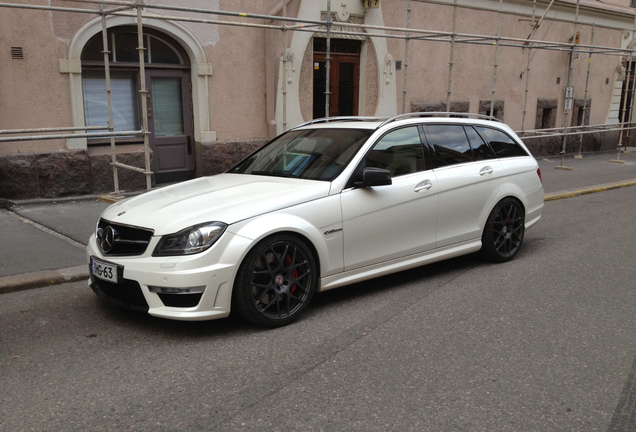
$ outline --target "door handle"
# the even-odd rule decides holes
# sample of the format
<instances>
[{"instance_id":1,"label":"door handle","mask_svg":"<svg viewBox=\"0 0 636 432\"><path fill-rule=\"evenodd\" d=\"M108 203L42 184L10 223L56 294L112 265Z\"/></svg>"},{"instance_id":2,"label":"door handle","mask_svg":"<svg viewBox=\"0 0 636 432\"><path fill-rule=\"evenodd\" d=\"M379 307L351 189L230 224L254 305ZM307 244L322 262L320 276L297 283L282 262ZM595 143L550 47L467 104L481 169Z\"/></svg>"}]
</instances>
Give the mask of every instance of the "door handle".
<instances>
[{"instance_id":1,"label":"door handle","mask_svg":"<svg viewBox=\"0 0 636 432\"><path fill-rule=\"evenodd\" d=\"M426 180L423 182L418 184L414 189L415 192L418 193L425 190L429 190L433 187L432 183L428 180Z\"/></svg>"},{"instance_id":2,"label":"door handle","mask_svg":"<svg viewBox=\"0 0 636 432\"><path fill-rule=\"evenodd\" d=\"M494 171L492 167L488 166L483 168L479 171L479 175L482 176L489 175L493 173Z\"/></svg>"}]
</instances>

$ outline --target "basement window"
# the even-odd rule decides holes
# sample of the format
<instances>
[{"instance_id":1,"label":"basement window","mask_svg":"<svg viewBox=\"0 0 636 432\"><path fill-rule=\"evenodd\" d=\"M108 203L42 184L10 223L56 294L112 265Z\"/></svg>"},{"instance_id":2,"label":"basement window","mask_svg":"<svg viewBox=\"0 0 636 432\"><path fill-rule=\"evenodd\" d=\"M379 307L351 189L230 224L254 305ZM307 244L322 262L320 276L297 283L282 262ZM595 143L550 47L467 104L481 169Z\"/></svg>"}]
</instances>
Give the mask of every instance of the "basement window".
<instances>
[{"instance_id":1,"label":"basement window","mask_svg":"<svg viewBox=\"0 0 636 432\"><path fill-rule=\"evenodd\" d=\"M492 116L502 121L503 121L504 111L504 101L500 100L494 101L494 107L492 110ZM486 115L490 116L491 110L491 105L492 105L490 100L481 100L479 106L479 114Z\"/></svg>"},{"instance_id":2,"label":"basement window","mask_svg":"<svg viewBox=\"0 0 636 432\"><path fill-rule=\"evenodd\" d=\"M572 126L589 125L590 123L590 115L591 101L589 98L586 102L584 99L575 99L573 108L572 113Z\"/></svg>"},{"instance_id":3,"label":"basement window","mask_svg":"<svg viewBox=\"0 0 636 432\"><path fill-rule=\"evenodd\" d=\"M557 115L558 99L539 99L537 103L537 108L535 125L535 129L550 129L556 127L556 119Z\"/></svg>"}]
</instances>

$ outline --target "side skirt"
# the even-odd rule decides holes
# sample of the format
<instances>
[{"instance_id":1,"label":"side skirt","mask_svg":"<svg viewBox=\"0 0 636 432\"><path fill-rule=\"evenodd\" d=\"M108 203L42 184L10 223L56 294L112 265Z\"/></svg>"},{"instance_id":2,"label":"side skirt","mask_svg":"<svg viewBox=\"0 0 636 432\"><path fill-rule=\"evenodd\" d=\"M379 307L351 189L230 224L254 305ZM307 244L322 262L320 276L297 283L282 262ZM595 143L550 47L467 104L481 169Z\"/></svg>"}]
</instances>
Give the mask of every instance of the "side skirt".
<instances>
[{"instance_id":1,"label":"side skirt","mask_svg":"<svg viewBox=\"0 0 636 432\"><path fill-rule=\"evenodd\" d=\"M476 252L481 249L481 239L474 240L447 246L441 249L436 249L419 254L404 257L387 262L365 267L328 276L320 280L319 288L319 292L328 290L355 283L370 279L379 277L406 270L448 259Z\"/></svg>"}]
</instances>

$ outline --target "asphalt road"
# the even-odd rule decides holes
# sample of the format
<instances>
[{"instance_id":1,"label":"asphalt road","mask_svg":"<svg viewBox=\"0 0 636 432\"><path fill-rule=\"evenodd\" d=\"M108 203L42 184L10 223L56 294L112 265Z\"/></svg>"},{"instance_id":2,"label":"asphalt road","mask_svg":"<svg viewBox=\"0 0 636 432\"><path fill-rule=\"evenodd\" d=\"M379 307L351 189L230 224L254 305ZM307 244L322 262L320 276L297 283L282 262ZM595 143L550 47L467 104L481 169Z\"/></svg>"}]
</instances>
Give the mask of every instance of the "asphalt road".
<instances>
[{"instance_id":1,"label":"asphalt road","mask_svg":"<svg viewBox=\"0 0 636 432\"><path fill-rule=\"evenodd\" d=\"M38 430L193 431L636 431L636 267L634 263L636 188L627 188L546 203L543 221L527 233L524 246L517 258L508 264L489 264L469 256L318 295L303 319L290 326L272 331L252 327L234 319L195 323L168 321L103 306L83 282L5 294L0 305L0 431Z\"/></svg>"}]
</instances>

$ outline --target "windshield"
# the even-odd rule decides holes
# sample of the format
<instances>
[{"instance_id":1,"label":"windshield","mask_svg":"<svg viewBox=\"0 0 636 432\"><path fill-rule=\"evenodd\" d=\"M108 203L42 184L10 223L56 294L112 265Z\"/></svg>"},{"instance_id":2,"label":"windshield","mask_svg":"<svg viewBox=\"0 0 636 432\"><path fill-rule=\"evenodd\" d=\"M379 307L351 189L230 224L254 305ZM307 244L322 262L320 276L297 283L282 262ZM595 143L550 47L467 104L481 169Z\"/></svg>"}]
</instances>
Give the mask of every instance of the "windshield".
<instances>
[{"instance_id":1,"label":"windshield","mask_svg":"<svg viewBox=\"0 0 636 432\"><path fill-rule=\"evenodd\" d=\"M337 177L366 140L371 134L372 130L336 128L332 129L318 129L290 131L281 135L254 153L227 172L233 173L290 177L306 179L330 181Z\"/></svg>"}]
</instances>

